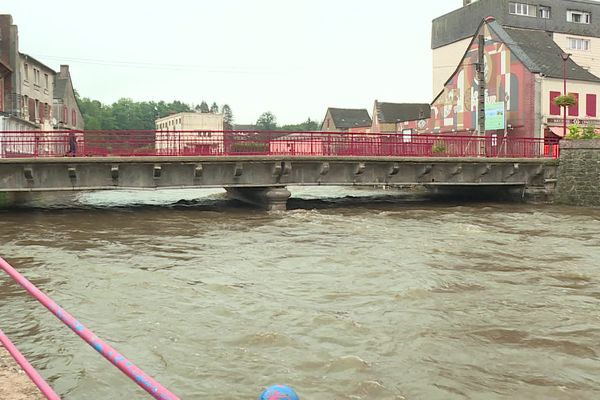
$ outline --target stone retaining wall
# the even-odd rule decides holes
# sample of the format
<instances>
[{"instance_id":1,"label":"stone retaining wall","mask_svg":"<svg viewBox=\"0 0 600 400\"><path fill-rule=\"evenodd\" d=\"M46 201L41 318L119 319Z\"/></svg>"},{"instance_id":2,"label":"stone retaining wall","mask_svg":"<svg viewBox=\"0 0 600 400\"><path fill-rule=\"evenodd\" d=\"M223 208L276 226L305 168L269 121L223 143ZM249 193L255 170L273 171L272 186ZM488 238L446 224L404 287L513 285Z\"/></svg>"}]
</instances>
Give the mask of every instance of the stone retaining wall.
<instances>
[{"instance_id":1,"label":"stone retaining wall","mask_svg":"<svg viewBox=\"0 0 600 400\"><path fill-rule=\"evenodd\" d=\"M555 202L559 204L583 206L600 206L600 139L595 140L563 140L561 143L561 151L558 175L557 189L555 195Z\"/></svg>"}]
</instances>

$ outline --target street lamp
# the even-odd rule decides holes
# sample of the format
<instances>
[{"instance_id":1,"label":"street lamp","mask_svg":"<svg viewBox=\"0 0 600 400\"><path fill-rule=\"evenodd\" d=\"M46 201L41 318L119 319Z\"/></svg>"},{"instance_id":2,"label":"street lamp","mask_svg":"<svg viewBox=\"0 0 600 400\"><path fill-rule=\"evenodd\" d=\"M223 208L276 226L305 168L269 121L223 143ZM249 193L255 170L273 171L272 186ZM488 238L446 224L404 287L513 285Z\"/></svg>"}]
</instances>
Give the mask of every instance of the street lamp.
<instances>
[{"instance_id":1,"label":"street lamp","mask_svg":"<svg viewBox=\"0 0 600 400\"><path fill-rule=\"evenodd\" d=\"M563 92L563 96L567 96L567 83L566 78L567 66L567 62L572 54L563 52L562 54L561 52L561 57L563 61L563 85L564 83ZM564 106L563 125L563 137L567 137L567 106Z\"/></svg>"}]
</instances>

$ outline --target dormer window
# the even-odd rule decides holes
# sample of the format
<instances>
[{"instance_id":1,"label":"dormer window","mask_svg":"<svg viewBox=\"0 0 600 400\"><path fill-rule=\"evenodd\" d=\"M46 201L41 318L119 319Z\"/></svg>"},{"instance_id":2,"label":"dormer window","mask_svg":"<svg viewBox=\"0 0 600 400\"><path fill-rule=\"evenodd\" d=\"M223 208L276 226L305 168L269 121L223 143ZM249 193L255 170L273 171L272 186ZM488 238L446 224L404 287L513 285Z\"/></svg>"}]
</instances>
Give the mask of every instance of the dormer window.
<instances>
[{"instance_id":1,"label":"dormer window","mask_svg":"<svg viewBox=\"0 0 600 400\"><path fill-rule=\"evenodd\" d=\"M568 10L567 13L567 21L569 22L585 24L591 24L591 13L587 12L580 11Z\"/></svg>"},{"instance_id":2,"label":"dormer window","mask_svg":"<svg viewBox=\"0 0 600 400\"><path fill-rule=\"evenodd\" d=\"M528 4L513 2L509 2L509 13L515 15L534 17L538 16L537 15L537 6Z\"/></svg>"}]
</instances>

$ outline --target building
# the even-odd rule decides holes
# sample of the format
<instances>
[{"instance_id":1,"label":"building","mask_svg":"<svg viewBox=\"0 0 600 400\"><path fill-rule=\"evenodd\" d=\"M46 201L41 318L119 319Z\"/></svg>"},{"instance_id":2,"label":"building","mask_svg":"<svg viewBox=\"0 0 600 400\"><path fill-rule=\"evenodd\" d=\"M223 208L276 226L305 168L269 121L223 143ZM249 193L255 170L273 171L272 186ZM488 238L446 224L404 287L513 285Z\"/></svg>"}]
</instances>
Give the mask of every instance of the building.
<instances>
[{"instance_id":1,"label":"building","mask_svg":"<svg viewBox=\"0 0 600 400\"><path fill-rule=\"evenodd\" d=\"M432 29L431 47L433 51L433 94L434 98L443 88L444 84L454 71L470 44L473 35L482 20L489 16L493 16L499 25L509 28L525 29L533 31L546 32L563 51L570 53L576 63L596 76L600 76L600 25L597 21L600 17L600 2L588 0L523 0L519 1L499 0L463 0L463 7L433 20Z\"/></svg>"},{"instance_id":2,"label":"building","mask_svg":"<svg viewBox=\"0 0 600 400\"><path fill-rule=\"evenodd\" d=\"M82 114L77 103L68 65L60 65L60 72L56 75L53 98L53 113L54 111L53 125L55 129L66 130L84 130L84 123Z\"/></svg>"},{"instance_id":3,"label":"building","mask_svg":"<svg viewBox=\"0 0 600 400\"><path fill-rule=\"evenodd\" d=\"M20 82L18 95L20 96L20 117L36 124L43 130L49 130L53 128L52 119L53 117L52 108L54 96L54 82L56 73L49 67L32 57L26 54L20 53L20 60L19 64L20 72Z\"/></svg>"},{"instance_id":4,"label":"building","mask_svg":"<svg viewBox=\"0 0 600 400\"><path fill-rule=\"evenodd\" d=\"M366 132L368 133L372 125L372 121L366 109L351 109L335 108L329 107L327 111L321 127L321 131L328 132Z\"/></svg>"},{"instance_id":5,"label":"building","mask_svg":"<svg viewBox=\"0 0 600 400\"><path fill-rule=\"evenodd\" d=\"M222 152L224 147L224 118L223 114L184 112L160 118L155 121L156 136L155 143L155 147L159 152L168 154L172 150L178 150L180 154L187 149L193 154L217 154Z\"/></svg>"},{"instance_id":6,"label":"building","mask_svg":"<svg viewBox=\"0 0 600 400\"><path fill-rule=\"evenodd\" d=\"M486 135L528 138L556 138L563 134L561 111L552 101L563 92L563 67L566 67L567 91L578 99L578 104L568 108L569 123L600 125L598 118L600 111L598 100L600 96L600 78L570 59L565 62L561 56L562 50L548 33L538 30L505 27L490 17L481 22L456 68L431 106L431 116L423 127L414 123L410 124L411 133L472 134L478 130L478 94L477 67L479 55L479 35L483 36L484 44L483 48L486 114Z\"/></svg>"},{"instance_id":7,"label":"building","mask_svg":"<svg viewBox=\"0 0 600 400\"><path fill-rule=\"evenodd\" d=\"M423 125L430 116L431 110L430 105L425 103L396 103L380 102L375 99L373 113L373 120L371 132L376 133L397 133L401 132L406 122L411 121L424 121L417 125Z\"/></svg>"},{"instance_id":8,"label":"building","mask_svg":"<svg viewBox=\"0 0 600 400\"><path fill-rule=\"evenodd\" d=\"M80 111L75 101L68 66L61 66L61 72L57 75L53 69L29 55L19 51L18 27L14 23L11 15L0 15L0 94L0 114L2 118L1 130L25 131L30 130L50 130L54 128L82 129L84 122ZM75 116L75 122L71 119L68 124L58 122L62 119L62 114L57 113L53 108L57 105L62 105L68 103L70 110L75 110L75 114L71 113L71 117ZM55 97L55 89L59 95Z\"/></svg>"}]
</instances>

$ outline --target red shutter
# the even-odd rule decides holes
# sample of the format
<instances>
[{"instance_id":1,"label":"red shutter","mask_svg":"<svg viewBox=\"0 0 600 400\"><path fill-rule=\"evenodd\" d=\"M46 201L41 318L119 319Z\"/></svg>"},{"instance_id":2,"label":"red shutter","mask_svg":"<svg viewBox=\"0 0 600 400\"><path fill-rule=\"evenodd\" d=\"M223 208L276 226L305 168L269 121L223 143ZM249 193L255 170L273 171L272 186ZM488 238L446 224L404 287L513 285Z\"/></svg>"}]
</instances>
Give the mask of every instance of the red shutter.
<instances>
[{"instance_id":1,"label":"red shutter","mask_svg":"<svg viewBox=\"0 0 600 400\"><path fill-rule=\"evenodd\" d=\"M44 103L39 102L39 117L40 123L43 123L44 121L45 111L44 107Z\"/></svg>"},{"instance_id":2,"label":"red shutter","mask_svg":"<svg viewBox=\"0 0 600 400\"><path fill-rule=\"evenodd\" d=\"M72 110L72 125L75 127L77 123L77 119L76 110Z\"/></svg>"},{"instance_id":3,"label":"red shutter","mask_svg":"<svg viewBox=\"0 0 600 400\"><path fill-rule=\"evenodd\" d=\"M587 94L586 97L586 116L591 117L596 117L597 115L597 105L596 100L597 102L596 95L594 94Z\"/></svg>"},{"instance_id":4,"label":"red shutter","mask_svg":"<svg viewBox=\"0 0 600 400\"><path fill-rule=\"evenodd\" d=\"M35 99L29 98L28 103L29 101L28 108L29 119L31 122L35 122L36 110L36 108Z\"/></svg>"},{"instance_id":5,"label":"red shutter","mask_svg":"<svg viewBox=\"0 0 600 400\"><path fill-rule=\"evenodd\" d=\"M579 94L577 93L570 93L575 99L576 100L576 104L573 106L568 107L569 111L568 114L570 116L575 116L575 117L579 116Z\"/></svg>"},{"instance_id":6,"label":"red shutter","mask_svg":"<svg viewBox=\"0 0 600 400\"><path fill-rule=\"evenodd\" d=\"M561 111L559 106L555 104L554 100L561 95L560 92L551 91L550 94L550 115L556 115L560 116L561 115Z\"/></svg>"}]
</instances>

